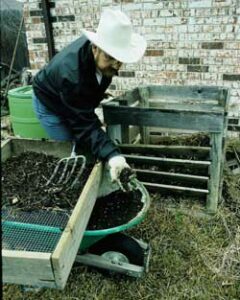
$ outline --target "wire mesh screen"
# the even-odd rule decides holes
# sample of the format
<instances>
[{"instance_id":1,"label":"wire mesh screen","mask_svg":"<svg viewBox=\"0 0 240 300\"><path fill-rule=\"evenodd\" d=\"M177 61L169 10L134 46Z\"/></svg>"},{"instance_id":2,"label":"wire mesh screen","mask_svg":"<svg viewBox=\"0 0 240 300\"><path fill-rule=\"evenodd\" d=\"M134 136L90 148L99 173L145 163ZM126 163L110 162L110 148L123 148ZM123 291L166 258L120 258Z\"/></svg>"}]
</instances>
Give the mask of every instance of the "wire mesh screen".
<instances>
[{"instance_id":1,"label":"wire mesh screen","mask_svg":"<svg viewBox=\"0 0 240 300\"><path fill-rule=\"evenodd\" d=\"M28 251L41 252L53 252L69 219L69 215L66 213L51 211L35 211L31 212L19 211L15 211L6 209L2 209L2 248L8 250Z\"/></svg>"}]
</instances>

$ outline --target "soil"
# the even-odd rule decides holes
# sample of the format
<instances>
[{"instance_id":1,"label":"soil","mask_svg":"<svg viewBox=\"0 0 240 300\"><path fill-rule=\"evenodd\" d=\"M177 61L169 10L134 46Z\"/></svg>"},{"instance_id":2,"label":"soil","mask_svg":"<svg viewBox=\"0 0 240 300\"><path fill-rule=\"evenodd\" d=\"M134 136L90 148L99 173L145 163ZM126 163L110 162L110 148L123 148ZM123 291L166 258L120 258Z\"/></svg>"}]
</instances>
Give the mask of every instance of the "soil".
<instances>
[{"instance_id":1,"label":"soil","mask_svg":"<svg viewBox=\"0 0 240 300\"><path fill-rule=\"evenodd\" d=\"M134 169L129 168L125 168L121 171L120 176L120 178L119 179L122 185L125 190L125 191L129 191L129 185L128 185L132 178L136 178L136 173L132 170Z\"/></svg>"},{"instance_id":2,"label":"soil","mask_svg":"<svg viewBox=\"0 0 240 300\"><path fill-rule=\"evenodd\" d=\"M193 134L184 134L165 136L161 136L160 135L158 144L163 145L179 145L198 146L209 146L210 144L210 138L208 134L202 133L195 133Z\"/></svg>"},{"instance_id":3,"label":"soil","mask_svg":"<svg viewBox=\"0 0 240 300\"><path fill-rule=\"evenodd\" d=\"M24 211L30 212L37 211L51 211L66 212L69 216L69 212L73 209L88 178L92 169L93 165L87 165L79 180L78 186L73 189L70 188L70 184L66 185L52 184L46 186L47 181L50 177L59 159L53 156L34 152L24 152L18 156L12 157L2 163L2 206L6 209L11 208L11 212ZM132 192L127 192L117 191L107 196L97 199L87 229L91 230L104 229L121 225L126 223L136 216L141 209L143 205L140 192L136 191Z\"/></svg>"},{"instance_id":4,"label":"soil","mask_svg":"<svg viewBox=\"0 0 240 300\"><path fill-rule=\"evenodd\" d=\"M90 219L88 224L87 229L91 230L95 230L111 228L117 226L119 226L128 222L137 215L138 212L142 210L143 204L141 201L141 192L137 191L128 192L116 191L104 197L97 199ZM101 220L100 224L98 220Z\"/></svg>"},{"instance_id":5,"label":"soil","mask_svg":"<svg viewBox=\"0 0 240 300\"><path fill-rule=\"evenodd\" d=\"M80 193L92 169L92 166L87 166L80 178L78 186L73 189L70 188L70 184L64 185L51 184L46 186L47 181L53 172L59 158L49 155L33 152L24 152L18 156L12 157L2 164L2 205L5 207L11 206L26 211L31 211L41 209L57 209L61 210L74 208Z\"/></svg>"},{"instance_id":6,"label":"soil","mask_svg":"<svg viewBox=\"0 0 240 300\"><path fill-rule=\"evenodd\" d=\"M147 170L154 171L163 171L173 173L179 173L193 175L207 176L208 172L207 167L201 169L199 168L191 168L174 165L163 165L155 166L157 165L152 165L142 164L137 162L135 163L131 163L129 164L132 168L137 169ZM150 155L147 155L146 153L146 155L150 157Z\"/></svg>"},{"instance_id":7,"label":"soil","mask_svg":"<svg viewBox=\"0 0 240 300\"><path fill-rule=\"evenodd\" d=\"M160 142L156 144L169 146L170 145L178 146L179 145L191 146L208 147L210 146L210 139L209 135L200 133L186 135L184 134L180 135L160 136L159 137ZM196 165L194 169L187 166L180 166L176 165L168 164L155 165L154 163L150 164L145 164L137 162L130 163L131 168L136 169L148 170L153 171L163 171L173 173L181 173L191 175L208 176L208 167L198 169ZM147 153L147 149L144 154L136 152L128 153L126 154L137 156L146 156L156 158L164 158L194 160L210 160L209 156L206 152L206 156L199 158L198 153L193 151L190 153L175 154L166 152L157 154ZM157 183L178 185L182 185L182 183L175 181L169 182L169 180L166 181L164 178L160 179L159 178ZM150 182L154 182L154 176Z\"/></svg>"}]
</instances>

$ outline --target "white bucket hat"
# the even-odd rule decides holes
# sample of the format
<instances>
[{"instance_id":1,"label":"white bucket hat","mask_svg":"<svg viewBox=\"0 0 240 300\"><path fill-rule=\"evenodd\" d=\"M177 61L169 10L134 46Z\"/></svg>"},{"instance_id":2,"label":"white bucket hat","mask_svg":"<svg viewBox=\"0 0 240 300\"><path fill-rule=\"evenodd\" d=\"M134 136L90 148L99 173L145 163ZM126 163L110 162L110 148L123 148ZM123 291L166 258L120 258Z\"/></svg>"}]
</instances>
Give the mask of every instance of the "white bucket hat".
<instances>
[{"instance_id":1,"label":"white bucket hat","mask_svg":"<svg viewBox=\"0 0 240 300\"><path fill-rule=\"evenodd\" d=\"M140 35L132 32L132 27L130 19L122 12L118 10L106 9L102 13L96 33L88 31L84 29L82 31L85 36L94 44L111 56L121 62L126 63L131 63L136 62L143 56L147 46L146 40Z\"/></svg>"}]
</instances>

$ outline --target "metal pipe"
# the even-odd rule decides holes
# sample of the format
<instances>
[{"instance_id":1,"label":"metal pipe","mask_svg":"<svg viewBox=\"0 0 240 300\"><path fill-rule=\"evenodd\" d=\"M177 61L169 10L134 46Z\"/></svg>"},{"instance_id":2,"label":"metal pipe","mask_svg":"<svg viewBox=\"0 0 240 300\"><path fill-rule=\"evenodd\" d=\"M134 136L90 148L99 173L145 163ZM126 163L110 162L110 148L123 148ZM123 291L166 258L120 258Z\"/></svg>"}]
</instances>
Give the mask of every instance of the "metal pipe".
<instances>
[{"instance_id":1,"label":"metal pipe","mask_svg":"<svg viewBox=\"0 0 240 300\"><path fill-rule=\"evenodd\" d=\"M49 60L51 60L56 53L55 52L54 42L53 31L51 20L50 9L50 5L48 0L42 0L42 4L43 16L45 26L46 34L48 49Z\"/></svg>"}]
</instances>

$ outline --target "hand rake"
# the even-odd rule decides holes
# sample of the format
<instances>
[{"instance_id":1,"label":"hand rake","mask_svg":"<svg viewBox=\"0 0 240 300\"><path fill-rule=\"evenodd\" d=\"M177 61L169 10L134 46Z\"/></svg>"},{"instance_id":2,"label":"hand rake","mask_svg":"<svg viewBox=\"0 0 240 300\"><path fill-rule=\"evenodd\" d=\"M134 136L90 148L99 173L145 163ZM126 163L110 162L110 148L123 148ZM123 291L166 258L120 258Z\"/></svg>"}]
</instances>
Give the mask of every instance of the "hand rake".
<instances>
[{"instance_id":1,"label":"hand rake","mask_svg":"<svg viewBox=\"0 0 240 300\"><path fill-rule=\"evenodd\" d=\"M49 180L47 181L46 185L47 187L50 183L56 185L65 185L70 182L71 184L71 189L75 186L79 179L85 167L86 163L86 157L82 155L76 155L75 151L76 143L73 143L73 146L71 154L69 157L65 157L59 160Z\"/></svg>"}]
</instances>

